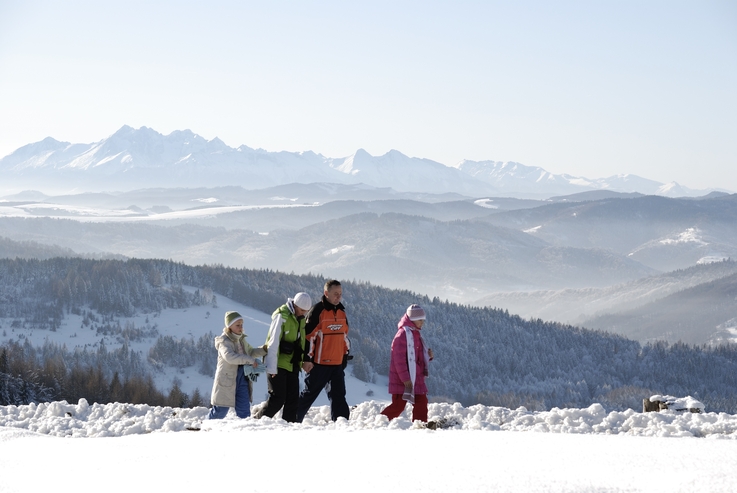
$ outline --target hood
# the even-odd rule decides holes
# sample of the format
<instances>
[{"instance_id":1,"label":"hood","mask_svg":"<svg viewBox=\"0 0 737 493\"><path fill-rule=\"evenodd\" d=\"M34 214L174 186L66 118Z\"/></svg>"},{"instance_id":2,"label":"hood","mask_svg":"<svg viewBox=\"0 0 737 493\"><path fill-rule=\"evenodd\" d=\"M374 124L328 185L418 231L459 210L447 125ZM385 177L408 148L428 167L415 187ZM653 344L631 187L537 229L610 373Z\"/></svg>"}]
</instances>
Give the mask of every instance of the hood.
<instances>
[{"instance_id":1,"label":"hood","mask_svg":"<svg viewBox=\"0 0 737 493\"><path fill-rule=\"evenodd\" d=\"M409 316L405 313L398 323L398 328L401 329L406 326L407 326L415 330L421 330L421 328L416 326L414 322L410 320Z\"/></svg>"},{"instance_id":2,"label":"hood","mask_svg":"<svg viewBox=\"0 0 737 493\"><path fill-rule=\"evenodd\" d=\"M224 335L234 342L237 342L242 339L246 337L246 336L245 332L240 335L237 335L229 331L227 327L226 326L223 330L223 335Z\"/></svg>"}]
</instances>

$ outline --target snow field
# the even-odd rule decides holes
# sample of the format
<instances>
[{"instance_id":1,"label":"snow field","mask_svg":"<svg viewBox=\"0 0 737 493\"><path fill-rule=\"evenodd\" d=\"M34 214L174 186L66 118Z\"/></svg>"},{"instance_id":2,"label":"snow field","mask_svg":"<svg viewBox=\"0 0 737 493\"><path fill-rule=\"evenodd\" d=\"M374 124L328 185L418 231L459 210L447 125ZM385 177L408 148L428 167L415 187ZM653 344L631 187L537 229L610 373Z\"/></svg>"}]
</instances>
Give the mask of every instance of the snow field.
<instances>
[{"instance_id":1,"label":"snow field","mask_svg":"<svg viewBox=\"0 0 737 493\"><path fill-rule=\"evenodd\" d=\"M454 428L431 431L412 424L404 416L388 424L378 413L384 404L370 401L353 409L351 421L330 422L327 406L312 409L309 420L300 425L286 423L279 419L243 420L231 417L218 421L205 421L206 408L188 410L119 404L91 405L81 402L75 405L62 403L0 408L3 422L0 431L0 493L38 491L51 488L64 478L114 491L203 491L211 487L243 489L261 492L383 492L388 491L457 492L584 492L588 493L649 492L654 488L671 492L732 492L737 481L737 442L734 435L735 416L707 415L708 420L728 424L722 433L709 436L729 440L670 438L673 434L659 425L663 420L686 429L694 417L666 412L632 421L652 429L649 436L631 436L633 428L618 435L598 432L591 422L604 422L608 415L597 408L532 413L479 406L431 405L431 414L462 420ZM572 423L546 433L544 423L555 419ZM75 436L100 436L95 439L62 439L52 436L55 430ZM192 425L200 426L200 432L180 431ZM101 433L129 433L116 439Z\"/></svg>"}]
</instances>

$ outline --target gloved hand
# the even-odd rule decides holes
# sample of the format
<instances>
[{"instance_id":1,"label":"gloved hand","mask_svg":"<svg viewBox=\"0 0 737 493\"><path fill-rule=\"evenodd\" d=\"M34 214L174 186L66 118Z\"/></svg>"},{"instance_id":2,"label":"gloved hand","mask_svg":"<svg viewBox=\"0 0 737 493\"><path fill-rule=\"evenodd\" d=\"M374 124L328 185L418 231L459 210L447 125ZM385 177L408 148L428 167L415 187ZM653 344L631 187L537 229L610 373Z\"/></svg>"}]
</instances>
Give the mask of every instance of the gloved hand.
<instances>
[{"instance_id":1,"label":"gloved hand","mask_svg":"<svg viewBox=\"0 0 737 493\"><path fill-rule=\"evenodd\" d=\"M348 361L353 359L353 357L350 353L350 351L344 355L342 362L342 369L346 369Z\"/></svg>"},{"instance_id":2,"label":"gloved hand","mask_svg":"<svg viewBox=\"0 0 737 493\"><path fill-rule=\"evenodd\" d=\"M415 401L414 396L414 386L411 380L406 380L408 381L403 382L405 388L402 397L402 399L411 404L414 404Z\"/></svg>"},{"instance_id":3,"label":"gloved hand","mask_svg":"<svg viewBox=\"0 0 737 493\"><path fill-rule=\"evenodd\" d=\"M246 375L254 374L258 374L262 373L266 371L266 366L258 359L256 358L257 366L247 365L247 364L243 366L243 370Z\"/></svg>"},{"instance_id":4,"label":"gloved hand","mask_svg":"<svg viewBox=\"0 0 737 493\"><path fill-rule=\"evenodd\" d=\"M414 405L415 401L415 398L414 391L405 389L405 390L402 396L402 399L409 403Z\"/></svg>"}]
</instances>

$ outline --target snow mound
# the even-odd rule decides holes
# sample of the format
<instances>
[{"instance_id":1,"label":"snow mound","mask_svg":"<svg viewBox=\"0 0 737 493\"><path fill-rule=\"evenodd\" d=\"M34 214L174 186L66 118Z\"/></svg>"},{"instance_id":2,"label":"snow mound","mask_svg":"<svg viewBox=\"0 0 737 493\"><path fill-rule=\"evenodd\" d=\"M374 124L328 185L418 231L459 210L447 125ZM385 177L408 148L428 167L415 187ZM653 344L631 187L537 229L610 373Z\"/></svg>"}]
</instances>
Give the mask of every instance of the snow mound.
<instances>
[{"instance_id":1,"label":"snow mound","mask_svg":"<svg viewBox=\"0 0 737 493\"><path fill-rule=\"evenodd\" d=\"M523 407L513 410L507 408L478 405L465 407L458 403L433 403L429 405L429 425L411 421L411 406L398 418L390 422L380 412L387 403L376 401L366 401L352 408L350 420L331 421L329 406L312 407L302 424L291 424L279 419L237 419L232 412L225 420L207 421L208 408L202 407L187 409L116 403L91 405L82 398L78 404L69 404L65 401L19 406L0 406L0 441L36 434L64 437L109 437L164 432L195 431L218 431L245 429L257 431L274 430L341 430L354 431L369 430L436 429L442 432L461 430L537 432L563 434L591 434L672 437L704 437L720 439L737 439L737 416L724 413L681 413L669 410L660 412L642 413L631 410L620 412L607 412L601 404L594 404L584 409L554 409L542 412L531 412Z\"/></svg>"},{"instance_id":2,"label":"snow mound","mask_svg":"<svg viewBox=\"0 0 737 493\"><path fill-rule=\"evenodd\" d=\"M22 429L41 434L66 437L104 437L132 435L163 431L181 431L194 427L207 416L208 409L203 407L193 408L173 409L169 407L157 407L146 405L134 405L117 403L89 405L85 399L80 399L77 405L69 404L65 401L17 406L0 406L0 427Z\"/></svg>"}]
</instances>

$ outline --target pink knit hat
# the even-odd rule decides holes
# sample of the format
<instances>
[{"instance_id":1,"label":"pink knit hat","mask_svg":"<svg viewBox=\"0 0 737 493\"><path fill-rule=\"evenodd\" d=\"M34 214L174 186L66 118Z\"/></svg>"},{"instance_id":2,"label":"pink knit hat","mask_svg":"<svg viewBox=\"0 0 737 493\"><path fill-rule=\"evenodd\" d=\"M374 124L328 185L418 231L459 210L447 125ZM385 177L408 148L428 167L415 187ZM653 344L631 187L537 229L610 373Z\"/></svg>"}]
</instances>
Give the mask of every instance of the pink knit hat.
<instances>
[{"instance_id":1,"label":"pink knit hat","mask_svg":"<svg viewBox=\"0 0 737 493\"><path fill-rule=\"evenodd\" d=\"M426 315L424 309L417 304L413 304L407 308L406 313L411 321L422 320L426 320Z\"/></svg>"}]
</instances>

